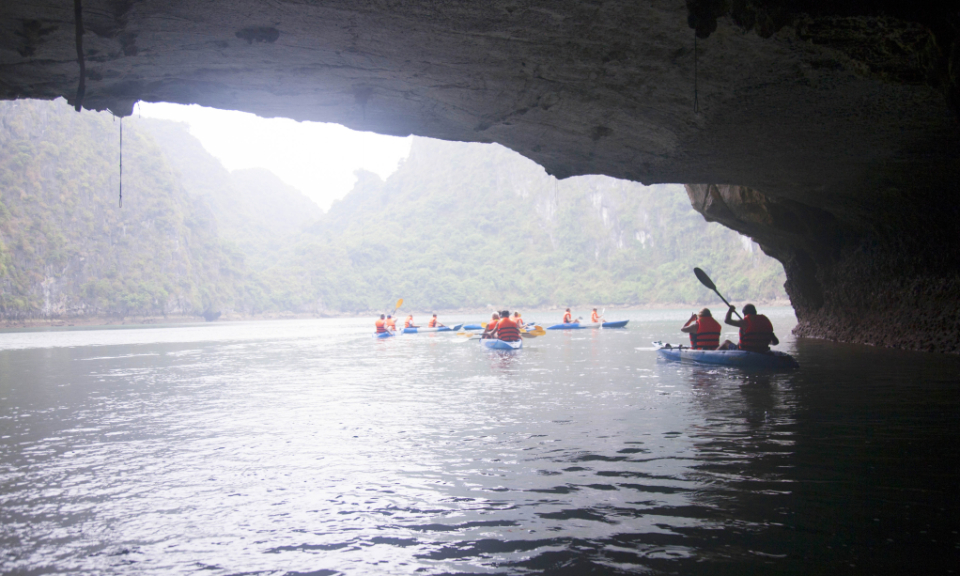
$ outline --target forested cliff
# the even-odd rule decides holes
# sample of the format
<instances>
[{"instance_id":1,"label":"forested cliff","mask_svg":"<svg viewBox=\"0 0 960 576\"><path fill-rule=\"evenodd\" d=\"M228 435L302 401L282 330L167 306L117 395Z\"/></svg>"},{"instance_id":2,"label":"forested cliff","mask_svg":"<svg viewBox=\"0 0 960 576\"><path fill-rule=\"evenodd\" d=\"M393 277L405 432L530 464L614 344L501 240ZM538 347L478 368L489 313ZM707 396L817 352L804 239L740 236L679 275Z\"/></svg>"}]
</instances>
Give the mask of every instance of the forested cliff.
<instances>
[{"instance_id":1,"label":"forested cliff","mask_svg":"<svg viewBox=\"0 0 960 576\"><path fill-rule=\"evenodd\" d=\"M557 182L532 162L502 147L415 139L409 156L387 180L360 171L355 189L326 213L271 173L261 169L229 172L190 135L186 125L131 117L123 120L123 206L119 206L119 121L105 114L77 113L61 102L14 101L0 103L0 313L6 319L262 313L266 312L333 313L378 310L400 297L419 310L485 306L618 305L700 301L708 298L689 272L696 264L724 278L724 288L733 299L782 299L783 272L778 263L762 255L756 245L726 228L708 224L691 209L681 185L646 186L602 177L580 177Z\"/></svg>"}]
</instances>

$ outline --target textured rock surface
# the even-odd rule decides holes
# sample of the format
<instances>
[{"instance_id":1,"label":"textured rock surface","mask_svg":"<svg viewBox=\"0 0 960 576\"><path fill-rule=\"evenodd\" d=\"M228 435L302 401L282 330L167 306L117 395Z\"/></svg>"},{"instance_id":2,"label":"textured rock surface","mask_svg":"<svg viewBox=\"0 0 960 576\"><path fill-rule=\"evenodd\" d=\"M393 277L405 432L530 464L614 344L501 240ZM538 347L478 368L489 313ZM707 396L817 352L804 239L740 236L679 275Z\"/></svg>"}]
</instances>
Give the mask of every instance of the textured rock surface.
<instances>
[{"instance_id":1,"label":"textured rock surface","mask_svg":"<svg viewBox=\"0 0 960 576\"><path fill-rule=\"evenodd\" d=\"M957 251L943 248L957 242L956 209L943 211L932 203L924 207L902 206L896 217L888 212L888 221L868 227L866 220L852 226L827 211L790 200L779 199L741 186L687 185L691 204L710 221L719 222L757 240L765 252L783 262L788 279L785 286L800 321L794 332L800 336L938 352L960 353L960 278Z\"/></svg>"},{"instance_id":2,"label":"textured rock surface","mask_svg":"<svg viewBox=\"0 0 960 576\"><path fill-rule=\"evenodd\" d=\"M736 183L745 202L725 204L730 212L766 206L768 216L751 219L709 216L732 226L745 226L769 253L783 259L804 335L925 348L932 337L936 350L956 350L960 328L931 319L940 303L955 303L958 200L960 145L956 115L960 64L956 10L943 3L775 0L611 2L493 0L489 2L395 1L184 1L84 0L86 83L84 106L129 114L136 99L190 103L300 119L337 122L356 129L469 141L499 142L533 159L558 176L597 173L644 182ZM72 2L41 0L0 5L0 98L75 98L78 79ZM869 311L883 330L871 330L860 312ZM916 301L927 311L918 320L909 308ZM694 29L699 37L695 72Z\"/></svg>"}]
</instances>

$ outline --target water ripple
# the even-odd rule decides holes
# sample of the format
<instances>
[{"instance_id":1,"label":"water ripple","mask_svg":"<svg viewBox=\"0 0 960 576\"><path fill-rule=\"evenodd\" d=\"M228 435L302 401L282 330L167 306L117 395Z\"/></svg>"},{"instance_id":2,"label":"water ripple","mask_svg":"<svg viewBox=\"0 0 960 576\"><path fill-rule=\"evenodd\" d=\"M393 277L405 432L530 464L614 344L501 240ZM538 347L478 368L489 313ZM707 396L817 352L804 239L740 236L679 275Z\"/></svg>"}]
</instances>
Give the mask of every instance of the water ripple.
<instances>
[{"instance_id":1,"label":"water ripple","mask_svg":"<svg viewBox=\"0 0 960 576\"><path fill-rule=\"evenodd\" d=\"M957 460L956 362L947 358L920 381L905 361L868 350L840 358L835 350L791 343L804 365L822 366L789 375L759 375L665 364L639 343L671 337L676 322L657 324L660 310L627 332L560 334L534 340L520 354L498 355L439 333L374 342L365 323L337 320L116 331L18 334L0 344L0 571L8 573L166 574L198 571L215 574L493 574L835 572L839 566L910 567L886 539L922 550L929 561L956 556L956 472L935 463ZM895 392L904 385L923 392L922 399ZM836 367L858 361L858 372Z\"/></svg>"}]
</instances>

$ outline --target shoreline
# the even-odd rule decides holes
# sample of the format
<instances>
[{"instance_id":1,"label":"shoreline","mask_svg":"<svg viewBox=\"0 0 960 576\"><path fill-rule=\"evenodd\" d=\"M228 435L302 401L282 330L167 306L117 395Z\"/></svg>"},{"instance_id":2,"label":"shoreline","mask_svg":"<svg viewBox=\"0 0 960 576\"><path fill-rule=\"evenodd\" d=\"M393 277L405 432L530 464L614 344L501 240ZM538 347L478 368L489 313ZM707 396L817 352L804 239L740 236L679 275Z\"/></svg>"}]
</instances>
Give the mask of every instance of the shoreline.
<instances>
[{"instance_id":1,"label":"shoreline","mask_svg":"<svg viewBox=\"0 0 960 576\"><path fill-rule=\"evenodd\" d=\"M363 318L391 312L388 310L384 312L372 311L361 313L342 313L336 312L314 313L299 313L285 312L258 314L225 313L216 320L208 322L201 316L87 316L63 318L44 318L0 319L0 329L23 328L56 328L135 325L205 324L237 322L335 318ZM725 309L722 303L701 303L697 304L685 303L654 303L641 305L598 305L597 307L607 311L626 310L658 310L685 309L696 310L705 307L721 311ZM487 315L496 309L492 306L478 308L467 308L428 310L402 310L398 315L428 316L435 312L439 315ZM791 306L789 300L777 300L767 301L759 300L753 302L759 307L774 307ZM521 308L520 313L531 312L561 312L566 308L558 306L541 308ZM574 309L589 311L594 306L570 306Z\"/></svg>"}]
</instances>

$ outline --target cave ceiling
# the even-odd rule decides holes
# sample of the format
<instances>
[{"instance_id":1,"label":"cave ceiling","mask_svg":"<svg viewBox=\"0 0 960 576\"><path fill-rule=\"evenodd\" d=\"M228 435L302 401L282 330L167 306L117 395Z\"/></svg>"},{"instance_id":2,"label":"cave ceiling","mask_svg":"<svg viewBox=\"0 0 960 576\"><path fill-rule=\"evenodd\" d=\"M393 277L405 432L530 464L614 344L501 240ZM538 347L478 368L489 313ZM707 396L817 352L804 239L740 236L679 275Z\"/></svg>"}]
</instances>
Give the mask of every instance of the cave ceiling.
<instances>
[{"instance_id":1,"label":"cave ceiling","mask_svg":"<svg viewBox=\"0 0 960 576\"><path fill-rule=\"evenodd\" d=\"M922 175L934 185L957 175L958 132L949 67L954 28L930 24L937 14L922 10L892 15L843 1L824 9L795 2L571 1L522 2L246 0L190 1L82 0L85 108L129 115L136 100L162 101L247 111L263 116L339 123L354 129L394 135L414 134L456 141L498 142L534 159L554 175L603 174L647 183L666 182L739 184L851 213L868 209L879 186ZM73 1L4 2L0 10L0 98L63 98L76 102L79 75Z\"/></svg>"}]
</instances>

